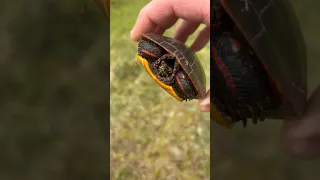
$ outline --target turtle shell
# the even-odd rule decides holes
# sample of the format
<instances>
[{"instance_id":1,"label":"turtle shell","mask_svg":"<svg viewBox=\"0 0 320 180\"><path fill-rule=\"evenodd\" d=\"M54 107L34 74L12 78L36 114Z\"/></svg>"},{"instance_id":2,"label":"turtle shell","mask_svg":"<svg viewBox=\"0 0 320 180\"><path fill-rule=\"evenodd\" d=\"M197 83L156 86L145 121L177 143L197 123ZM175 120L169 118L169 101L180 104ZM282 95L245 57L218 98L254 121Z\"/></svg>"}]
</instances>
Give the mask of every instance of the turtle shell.
<instances>
[{"instance_id":1,"label":"turtle shell","mask_svg":"<svg viewBox=\"0 0 320 180\"><path fill-rule=\"evenodd\" d=\"M307 96L306 71L306 56L303 36L297 19L290 4L287 0L220 0L221 5L242 33L252 48L269 75L274 82L276 87L282 96L282 104L277 110L267 113L267 116L273 118L290 119L302 114L306 104Z\"/></svg>"},{"instance_id":2,"label":"turtle shell","mask_svg":"<svg viewBox=\"0 0 320 180\"><path fill-rule=\"evenodd\" d=\"M189 78L198 92L197 93L197 99L201 99L205 97L206 93L206 80L204 71L202 66L194 52L184 44L177 40L168 37L150 33L146 34L143 34L142 37L143 38L150 40L160 46L168 52L174 55L186 74Z\"/></svg>"}]
</instances>

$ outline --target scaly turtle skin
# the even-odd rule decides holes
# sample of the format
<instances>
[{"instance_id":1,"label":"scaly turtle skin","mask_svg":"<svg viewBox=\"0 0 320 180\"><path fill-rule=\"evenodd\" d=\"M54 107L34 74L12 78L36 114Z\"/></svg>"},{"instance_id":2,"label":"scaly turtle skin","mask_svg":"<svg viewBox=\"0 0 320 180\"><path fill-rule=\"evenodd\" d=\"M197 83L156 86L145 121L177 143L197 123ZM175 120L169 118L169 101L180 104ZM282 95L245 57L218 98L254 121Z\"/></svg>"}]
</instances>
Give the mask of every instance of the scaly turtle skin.
<instances>
[{"instance_id":1,"label":"scaly turtle skin","mask_svg":"<svg viewBox=\"0 0 320 180\"><path fill-rule=\"evenodd\" d=\"M180 42L171 38L149 33L151 34L143 34L138 46L138 53L136 56L139 61L144 67L148 73L156 82L159 85L179 101L196 99L205 98L205 75L201 65L193 51Z\"/></svg>"},{"instance_id":2,"label":"scaly turtle skin","mask_svg":"<svg viewBox=\"0 0 320 180\"><path fill-rule=\"evenodd\" d=\"M210 87L211 91L210 95L211 99L211 119L215 120L220 124L226 127L230 127L235 122L242 121L244 126L247 124L247 119L252 118L254 125L259 120L263 121L265 118L286 119L291 119L302 114L306 101L306 59L303 38L296 19L289 3L285 0L217 0L212 4L211 21L211 83Z\"/></svg>"}]
</instances>

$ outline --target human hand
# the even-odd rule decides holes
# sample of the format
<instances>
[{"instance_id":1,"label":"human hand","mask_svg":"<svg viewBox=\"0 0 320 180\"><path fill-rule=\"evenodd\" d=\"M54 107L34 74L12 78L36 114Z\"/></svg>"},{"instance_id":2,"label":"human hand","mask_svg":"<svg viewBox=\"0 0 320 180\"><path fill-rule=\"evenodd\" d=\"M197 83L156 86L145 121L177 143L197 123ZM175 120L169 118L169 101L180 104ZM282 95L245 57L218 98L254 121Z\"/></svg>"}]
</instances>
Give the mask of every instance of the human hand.
<instances>
[{"instance_id":1,"label":"human hand","mask_svg":"<svg viewBox=\"0 0 320 180\"><path fill-rule=\"evenodd\" d=\"M198 51L202 49L209 41L210 37L210 0L153 0L148 4L141 10L137 19L136 23L133 28L130 35L133 40L138 41L142 33L153 33L162 35L164 32L175 24L179 18L183 20L178 25L175 31L173 39L174 38L184 43L185 43L189 36L193 34L201 23L206 24L206 26L198 35L191 47L194 51Z\"/></svg>"},{"instance_id":2,"label":"human hand","mask_svg":"<svg viewBox=\"0 0 320 180\"><path fill-rule=\"evenodd\" d=\"M196 30L202 23L206 25L206 27L200 31L196 39L193 43L190 48L196 51L200 50L209 42L210 36L210 0L153 0L143 8L140 12L137 19L136 23L131 31L130 35L133 40L138 41L141 35L145 33L153 33L162 35L166 30L170 28L176 23L179 18L183 20L178 24L174 33L174 38L184 43L185 43L189 36L193 34ZM200 110L202 108L199 106Z\"/></svg>"},{"instance_id":3,"label":"human hand","mask_svg":"<svg viewBox=\"0 0 320 180\"><path fill-rule=\"evenodd\" d=\"M320 86L313 92L310 98L306 107L304 115L299 120L285 121L284 122L282 130L282 139L284 147L287 153L296 157L304 159L312 159L320 157Z\"/></svg>"}]
</instances>

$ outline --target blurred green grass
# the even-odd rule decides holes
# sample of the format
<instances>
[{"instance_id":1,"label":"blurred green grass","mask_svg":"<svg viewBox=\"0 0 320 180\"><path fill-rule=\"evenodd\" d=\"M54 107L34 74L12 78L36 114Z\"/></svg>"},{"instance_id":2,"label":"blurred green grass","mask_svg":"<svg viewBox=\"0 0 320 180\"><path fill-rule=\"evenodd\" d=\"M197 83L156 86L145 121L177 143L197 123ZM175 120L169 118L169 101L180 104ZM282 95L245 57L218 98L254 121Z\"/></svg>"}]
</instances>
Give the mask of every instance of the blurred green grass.
<instances>
[{"instance_id":1,"label":"blurred green grass","mask_svg":"<svg viewBox=\"0 0 320 180\"><path fill-rule=\"evenodd\" d=\"M109 78L109 63L108 58L109 43L108 24L93 1L85 0L40 0L24 1L20 0L14 1L5 0L0 2L0 139L0 180L7 180L73 180L99 180L108 178L108 146L106 138L108 133L107 126L109 115L109 88L108 84ZM87 8L78 21L77 18L86 4Z\"/></svg>"},{"instance_id":2,"label":"blurred green grass","mask_svg":"<svg viewBox=\"0 0 320 180\"><path fill-rule=\"evenodd\" d=\"M135 22L139 12L149 1L145 0L133 0L129 2L122 0L113 0L111 3L111 29L110 70L111 105L110 116L110 147L111 179L145 179L149 180L156 179L184 179L188 180L203 179L209 179L210 157L210 125L208 113L200 113L197 107L197 101L186 102L180 103L158 86L148 75L135 58L137 50L137 43L130 39L129 34ZM209 86L209 44L208 46L197 54L205 69L207 77L207 83ZM164 35L172 36L172 28ZM187 43L189 45L195 37L192 37Z\"/></svg>"}]
</instances>

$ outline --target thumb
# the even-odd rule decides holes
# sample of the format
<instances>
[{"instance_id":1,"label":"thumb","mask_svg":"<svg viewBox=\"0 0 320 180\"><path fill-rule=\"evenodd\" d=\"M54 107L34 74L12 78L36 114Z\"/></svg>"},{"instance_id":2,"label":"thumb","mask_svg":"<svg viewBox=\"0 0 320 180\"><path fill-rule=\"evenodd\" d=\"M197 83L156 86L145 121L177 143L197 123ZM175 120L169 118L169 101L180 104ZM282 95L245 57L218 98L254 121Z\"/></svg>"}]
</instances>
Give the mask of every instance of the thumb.
<instances>
[{"instance_id":1,"label":"thumb","mask_svg":"<svg viewBox=\"0 0 320 180\"><path fill-rule=\"evenodd\" d=\"M306 108L304 116L299 120L285 121L283 125L282 133L283 139L283 144L286 151L290 154L296 157L307 159L312 158L316 158L320 157L320 85L313 93L310 99Z\"/></svg>"},{"instance_id":2,"label":"thumb","mask_svg":"<svg viewBox=\"0 0 320 180\"><path fill-rule=\"evenodd\" d=\"M207 93L204 99L200 99L198 103L198 108L201 110L199 111L205 112L209 112L210 110L210 88L207 92Z\"/></svg>"}]
</instances>

